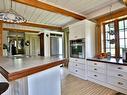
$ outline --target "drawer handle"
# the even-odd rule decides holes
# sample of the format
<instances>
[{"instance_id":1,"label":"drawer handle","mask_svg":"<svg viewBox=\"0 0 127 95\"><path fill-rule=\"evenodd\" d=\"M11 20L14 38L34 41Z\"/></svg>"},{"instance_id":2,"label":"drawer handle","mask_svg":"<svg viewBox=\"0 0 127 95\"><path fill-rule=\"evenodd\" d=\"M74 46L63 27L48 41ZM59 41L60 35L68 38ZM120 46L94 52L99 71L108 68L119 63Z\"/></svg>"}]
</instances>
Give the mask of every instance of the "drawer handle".
<instances>
[{"instance_id":1,"label":"drawer handle","mask_svg":"<svg viewBox=\"0 0 127 95\"><path fill-rule=\"evenodd\" d=\"M78 72L78 70L74 70L77 72Z\"/></svg>"},{"instance_id":2,"label":"drawer handle","mask_svg":"<svg viewBox=\"0 0 127 95\"><path fill-rule=\"evenodd\" d=\"M123 77L123 75L122 74L118 74L118 76Z\"/></svg>"},{"instance_id":3,"label":"drawer handle","mask_svg":"<svg viewBox=\"0 0 127 95\"><path fill-rule=\"evenodd\" d=\"M77 64L74 66L79 66Z\"/></svg>"},{"instance_id":4,"label":"drawer handle","mask_svg":"<svg viewBox=\"0 0 127 95\"><path fill-rule=\"evenodd\" d=\"M123 85L123 83L122 82L118 82L119 85Z\"/></svg>"},{"instance_id":5,"label":"drawer handle","mask_svg":"<svg viewBox=\"0 0 127 95\"><path fill-rule=\"evenodd\" d=\"M97 77L97 75L93 75L96 77Z\"/></svg>"},{"instance_id":6,"label":"drawer handle","mask_svg":"<svg viewBox=\"0 0 127 95\"><path fill-rule=\"evenodd\" d=\"M97 65L97 63L94 63L94 65Z\"/></svg>"},{"instance_id":7,"label":"drawer handle","mask_svg":"<svg viewBox=\"0 0 127 95\"><path fill-rule=\"evenodd\" d=\"M77 36L74 37L77 38Z\"/></svg>"},{"instance_id":8,"label":"drawer handle","mask_svg":"<svg viewBox=\"0 0 127 95\"><path fill-rule=\"evenodd\" d=\"M96 67L94 70L97 71Z\"/></svg>"},{"instance_id":9,"label":"drawer handle","mask_svg":"<svg viewBox=\"0 0 127 95\"><path fill-rule=\"evenodd\" d=\"M77 61L79 60L74 60Z\"/></svg>"},{"instance_id":10,"label":"drawer handle","mask_svg":"<svg viewBox=\"0 0 127 95\"><path fill-rule=\"evenodd\" d=\"M122 67L118 67L119 70L122 70Z\"/></svg>"}]
</instances>

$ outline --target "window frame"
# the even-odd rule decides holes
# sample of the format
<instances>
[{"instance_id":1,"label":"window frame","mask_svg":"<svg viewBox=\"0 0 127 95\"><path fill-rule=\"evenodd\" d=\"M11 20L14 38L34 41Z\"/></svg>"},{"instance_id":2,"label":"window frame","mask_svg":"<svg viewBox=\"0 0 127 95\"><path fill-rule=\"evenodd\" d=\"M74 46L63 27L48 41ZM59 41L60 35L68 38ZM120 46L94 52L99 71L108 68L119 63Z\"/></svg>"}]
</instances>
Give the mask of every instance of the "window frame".
<instances>
[{"instance_id":1,"label":"window frame","mask_svg":"<svg viewBox=\"0 0 127 95\"><path fill-rule=\"evenodd\" d=\"M119 27L119 22L125 20L127 20L127 17L119 19L115 19L115 20L104 23L103 24L103 43L104 49L103 47L104 50L102 51L106 52L106 37L105 36L106 32L105 25L110 23L114 22L114 26L115 36L115 56L111 56L113 57L117 57L117 58L121 57L120 54L120 40L121 38L119 36L120 31L118 30L120 30ZM124 29L123 29L125 33L125 23L124 25ZM124 39L127 39L127 38L124 37ZM126 45L125 43L124 45ZM126 27L126 29L127 29L127 28ZM126 46L126 48L127 48L127 47Z\"/></svg>"}]
</instances>

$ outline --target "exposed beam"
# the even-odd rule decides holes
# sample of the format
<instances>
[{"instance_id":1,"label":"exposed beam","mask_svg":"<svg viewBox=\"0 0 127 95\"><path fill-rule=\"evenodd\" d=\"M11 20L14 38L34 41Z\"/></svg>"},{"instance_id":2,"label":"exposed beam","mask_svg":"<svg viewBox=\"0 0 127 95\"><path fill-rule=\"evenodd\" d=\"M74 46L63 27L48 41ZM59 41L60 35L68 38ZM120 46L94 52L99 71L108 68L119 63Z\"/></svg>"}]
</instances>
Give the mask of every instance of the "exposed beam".
<instances>
[{"instance_id":1,"label":"exposed beam","mask_svg":"<svg viewBox=\"0 0 127 95\"><path fill-rule=\"evenodd\" d=\"M127 14L127 8L124 8L117 10L113 12L111 13L113 14L109 14L109 13L105 15L101 16L95 19L97 20L97 21L101 23L108 20L115 19L120 18L118 17L126 16Z\"/></svg>"},{"instance_id":2,"label":"exposed beam","mask_svg":"<svg viewBox=\"0 0 127 95\"><path fill-rule=\"evenodd\" d=\"M44 2L37 0L14 0L12 1L16 1L16 2L31 6L37 8L38 8L52 12L59 13L63 15L69 16L79 20L82 20L86 18L86 17L83 16L78 14L64 9L54 6L50 4L48 4Z\"/></svg>"},{"instance_id":3,"label":"exposed beam","mask_svg":"<svg viewBox=\"0 0 127 95\"><path fill-rule=\"evenodd\" d=\"M3 28L3 30L6 30L14 32L26 32L35 33L39 33L39 31L29 30L20 29L10 28Z\"/></svg>"},{"instance_id":4,"label":"exposed beam","mask_svg":"<svg viewBox=\"0 0 127 95\"><path fill-rule=\"evenodd\" d=\"M62 29L62 27L54 26L42 24L38 24L29 22L21 23L13 23L9 22L5 22L3 23L11 24L15 24L25 26L36 27L40 28L44 28L52 30L57 30L61 31Z\"/></svg>"}]
</instances>

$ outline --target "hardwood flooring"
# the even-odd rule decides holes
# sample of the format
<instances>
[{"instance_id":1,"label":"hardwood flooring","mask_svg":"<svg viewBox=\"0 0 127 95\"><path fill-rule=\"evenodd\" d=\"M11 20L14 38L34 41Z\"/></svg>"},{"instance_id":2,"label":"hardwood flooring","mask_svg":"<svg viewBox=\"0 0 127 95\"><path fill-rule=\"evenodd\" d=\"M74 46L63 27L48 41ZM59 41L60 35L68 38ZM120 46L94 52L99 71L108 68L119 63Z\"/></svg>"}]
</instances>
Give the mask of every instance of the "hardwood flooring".
<instances>
[{"instance_id":1,"label":"hardwood flooring","mask_svg":"<svg viewBox=\"0 0 127 95\"><path fill-rule=\"evenodd\" d=\"M66 72L64 77L62 81L62 95L114 95L118 92L115 91L100 85L94 83L89 81L83 80L79 78L69 74L66 73L68 72Z\"/></svg>"}]
</instances>

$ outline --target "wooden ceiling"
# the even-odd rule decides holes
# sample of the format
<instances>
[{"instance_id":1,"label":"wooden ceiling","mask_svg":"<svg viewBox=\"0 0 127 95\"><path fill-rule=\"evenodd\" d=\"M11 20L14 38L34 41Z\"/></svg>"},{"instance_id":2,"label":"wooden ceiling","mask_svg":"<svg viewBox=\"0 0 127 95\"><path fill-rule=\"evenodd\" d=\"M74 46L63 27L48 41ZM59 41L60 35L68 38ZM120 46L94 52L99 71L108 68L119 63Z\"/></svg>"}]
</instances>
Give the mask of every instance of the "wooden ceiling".
<instances>
[{"instance_id":1,"label":"wooden ceiling","mask_svg":"<svg viewBox=\"0 0 127 95\"><path fill-rule=\"evenodd\" d=\"M102 8L106 6L108 6L115 2L117 2L120 0L100 0L98 3L98 0L13 0L12 6L13 10L14 10L19 14L25 17L28 21L29 22L21 25L25 26L29 26L33 25L34 27L38 26L40 28L58 29L61 29L61 27L66 25L71 22L85 19L84 15L90 14L92 12L97 11L97 10ZM12 0L0 0L0 10L3 10L10 9L11 1ZM76 20L77 19L79 20ZM35 23L37 24L34 24ZM44 25L41 25L42 24Z\"/></svg>"},{"instance_id":2,"label":"wooden ceiling","mask_svg":"<svg viewBox=\"0 0 127 95\"><path fill-rule=\"evenodd\" d=\"M14 0L12 1L16 1L16 2L24 4L30 6L37 8L38 8L48 11L61 14L63 15L72 17L79 20L83 20L86 18L82 15L79 15L79 13L75 13L71 11L66 10L52 5L50 4L44 3L46 2L41 2L37 0Z\"/></svg>"}]
</instances>

